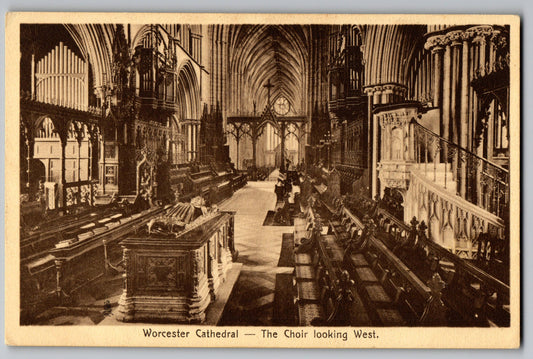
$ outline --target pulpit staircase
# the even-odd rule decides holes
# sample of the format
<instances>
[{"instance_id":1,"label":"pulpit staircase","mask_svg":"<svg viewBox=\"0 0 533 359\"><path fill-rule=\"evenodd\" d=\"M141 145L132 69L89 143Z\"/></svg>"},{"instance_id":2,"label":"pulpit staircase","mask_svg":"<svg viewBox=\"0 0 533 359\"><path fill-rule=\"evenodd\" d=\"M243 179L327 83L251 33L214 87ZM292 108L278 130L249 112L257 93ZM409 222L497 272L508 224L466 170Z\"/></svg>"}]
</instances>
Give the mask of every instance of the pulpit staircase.
<instances>
[{"instance_id":1,"label":"pulpit staircase","mask_svg":"<svg viewBox=\"0 0 533 359\"><path fill-rule=\"evenodd\" d=\"M442 187L442 189L447 191L455 195L458 195L457 190L458 188L456 180L454 179L454 175L451 163L443 163L432 162L423 164L419 163L414 165L414 169L423 176L437 185Z\"/></svg>"},{"instance_id":2,"label":"pulpit staircase","mask_svg":"<svg viewBox=\"0 0 533 359\"><path fill-rule=\"evenodd\" d=\"M408 184L403 183L405 211L403 220L407 222L414 217L425 222L429 229L430 238L464 259L476 260L479 246L486 246L479 239L481 234L494 238L488 242L493 248L498 247L500 252L508 250L508 243L509 174L508 170L444 138L424 127L413 119L409 124L407 135L409 139L408 153L404 158L403 168L405 168L404 177L409 179Z\"/></svg>"},{"instance_id":3,"label":"pulpit staircase","mask_svg":"<svg viewBox=\"0 0 533 359\"><path fill-rule=\"evenodd\" d=\"M414 162L412 169L443 189L456 195L462 200L466 201L502 219L508 207L509 195L509 171L483 157L448 140L426 128L413 119L409 126L410 144L410 162Z\"/></svg>"}]
</instances>

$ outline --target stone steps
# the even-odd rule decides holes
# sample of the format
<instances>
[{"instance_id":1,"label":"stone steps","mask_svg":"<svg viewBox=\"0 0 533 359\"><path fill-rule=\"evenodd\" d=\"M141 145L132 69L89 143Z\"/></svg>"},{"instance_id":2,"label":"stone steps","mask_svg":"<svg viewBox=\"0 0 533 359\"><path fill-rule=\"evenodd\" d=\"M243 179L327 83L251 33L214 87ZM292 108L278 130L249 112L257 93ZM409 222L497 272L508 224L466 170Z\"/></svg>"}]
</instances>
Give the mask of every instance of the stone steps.
<instances>
[{"instance_id":1,"label":"stone steps","mask_svg":"<svg viewBox=\"0 0 533 359\"><path fill-rule=\"evenodd\" d=\"M444 189L455 194L457 193L457 182L455 181L453 171L450 163L428 163L426 164L416 164L415 167L420 173L430 180L441 186Z\"/></svg>"}]
</instances>

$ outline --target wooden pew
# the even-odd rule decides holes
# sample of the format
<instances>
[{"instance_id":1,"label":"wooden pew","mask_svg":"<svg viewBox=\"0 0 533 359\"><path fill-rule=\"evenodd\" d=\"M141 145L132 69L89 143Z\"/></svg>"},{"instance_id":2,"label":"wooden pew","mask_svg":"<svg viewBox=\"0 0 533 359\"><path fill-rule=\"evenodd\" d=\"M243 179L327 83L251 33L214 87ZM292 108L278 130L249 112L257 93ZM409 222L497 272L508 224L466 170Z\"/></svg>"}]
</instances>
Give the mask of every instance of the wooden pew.
<instances>
[{"instance_id":1,"label":"wooden pew","mask_svg":"<svg viewBox=\"0 0 533 359\"><path fill-rule=\"evenodd\" d=\"M333 235L323 234L321 222L314 212L313 208L309 207L305 217L301 219L307 230L302 230L306 236L301 239L305 242L295 251L295 291L297 295L295 300L298 308L299 325L305 326L314 325L371 325L372 323L361 300L357 294L348 274L343 268L343 250Z\"/></svg>"},{"instance_id":2,"label":"wooden pew","mask_svg":"<svg viewBox=\"0 0 533 359\"><path fill-rule=\"evenodd\" d=\"M422 278L429 278L435 273L439 273L446 283L446 287L443 291L443 302L461 316L459 322L480 326L494 325L499 326L508 326L510 322L509 303L510 289L508 285L477 267L474 263L460 258L431 240L425 234L425 224L419 222L414 218L410 226L397 219L384 209L380 208L377 213L377 223L381 231L380 238L385 238L385 242Z\"/></svg>"},{"instance_id":3,"label":"wooden pew","mask_svg":"<svg viewBox=\"0 0 533 359\"><path fill-rule=\"evenodd\" d=\"M64 216L61 221L53 220L54 225L51 229L49 225L44 225L39 229L35 230L28 235L21 236L20 250L21 264L25 264L37 260L41 257L46 256L49 250L55 246L58 242L75 236L83 231L83 227L107 216L111 216L124 212L121 208L114 206L109 206L102 208L92 208L90 212L84 214L79 216Z\"/></svg>"},{"instance_id":4,"label":"wooden pew","mask_svg":"<svg viewBox=\"0 0 533 359\"><path fill-rule=\"evenodd\" d=\"M32 321L33 312L42 310L44 306L67 302L74 292L98 278L115 267L111 260L110 249L115 247L119 240L164 212L164 208L154 208L129 216L108 216L100 225L90 228L70 239L66 240L55 248L50 249L43 253L39 258L21 263L21 304L23 321ZM103 221L101 218L95 222Z\"/></svg>"},{"instance_id":5,"label":"wooden pew","mask_svg":"<svg viewBox=\"0 0 533 359\"><path fill-rule=\"evenodd\" d=\"M443 315L437 310L424 316L427 307L426 303L432 300L432 290L415 275L382 241L375 237L365 224L345 208L344 210L343 221L352 223L347 226L355 235L351 236L351 245L346 252L345 260L350 272L356 283L358 291L369 309L369 313L376 325L392 326L405 325L433 325L442 324ZM338 237L339 242L344 240Z\"/></svg>"}]
</instances>

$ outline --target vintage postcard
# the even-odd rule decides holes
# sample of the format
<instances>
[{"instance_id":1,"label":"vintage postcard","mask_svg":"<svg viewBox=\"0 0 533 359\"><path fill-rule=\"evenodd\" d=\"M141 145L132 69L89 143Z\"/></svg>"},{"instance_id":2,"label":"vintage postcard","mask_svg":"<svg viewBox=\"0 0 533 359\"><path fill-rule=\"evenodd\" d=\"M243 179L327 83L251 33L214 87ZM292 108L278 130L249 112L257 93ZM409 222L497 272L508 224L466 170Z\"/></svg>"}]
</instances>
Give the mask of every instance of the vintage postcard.
<instances>
[{"instance_id":1,"label":"vintage postcard","mask_svg":"<svg viewBox=\"0 0 533 359\"><path fill-rule=\"evenodd\" d=\"M6 19L6 231L6 343L12 345L73 346L259 347L346 348L517 348L520 344L520 18L512 15L367 15L64 13L9 13Z\"/></svg>"}]
</instances>

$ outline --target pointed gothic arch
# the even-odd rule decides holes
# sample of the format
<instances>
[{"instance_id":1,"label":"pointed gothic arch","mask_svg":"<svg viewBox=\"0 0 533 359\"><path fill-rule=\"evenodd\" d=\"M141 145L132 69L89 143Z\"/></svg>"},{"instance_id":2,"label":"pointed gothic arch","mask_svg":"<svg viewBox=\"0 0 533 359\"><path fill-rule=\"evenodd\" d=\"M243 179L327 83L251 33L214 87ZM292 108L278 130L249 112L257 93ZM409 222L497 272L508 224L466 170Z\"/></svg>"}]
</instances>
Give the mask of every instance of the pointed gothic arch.
<instances>
[{"instance_id":1,"label":"pointed gothic arch","mask_svg":"<svg viewBox=\"0 0 533 359\"><path fill-rule=\"evenodd\" d=\"M196 73L193 64L188 59L178 71L178 77L177 86L178 88L177 93L179 112L182 120L189 119L200 119L200 91Z\"/></svg>"}]
</instances>

